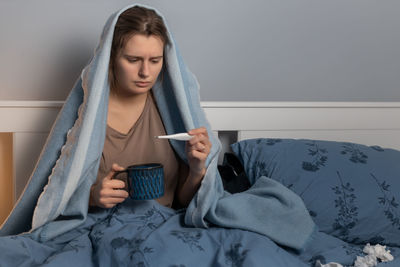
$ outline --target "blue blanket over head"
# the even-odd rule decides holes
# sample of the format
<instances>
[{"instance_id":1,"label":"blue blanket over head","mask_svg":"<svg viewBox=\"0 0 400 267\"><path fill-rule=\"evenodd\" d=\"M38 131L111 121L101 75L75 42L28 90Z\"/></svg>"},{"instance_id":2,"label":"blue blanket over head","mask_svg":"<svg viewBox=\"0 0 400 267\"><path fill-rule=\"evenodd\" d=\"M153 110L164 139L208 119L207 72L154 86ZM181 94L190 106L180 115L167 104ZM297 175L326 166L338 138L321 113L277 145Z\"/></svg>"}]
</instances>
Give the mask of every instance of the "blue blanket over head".
<instances>
[{"instance_id":1,"label":"blue blanket over head","mask_svg":"<svg viewBox=\"0 0 400 267\"><path fill-rule=\"evenodd\" d=\"M89 65L84 69L64 105L52 129L35 169L23 194L9 217L0 230L0 236L14 235L29 231L36 240L43 242L63 234L83 224L87 218L89 191L96 178L104 142L107 117L109 88L108 79L108 69L114 26L120 14L132 5L113 14L107 21L101 36L100 42ZM200 187L186 211L185 223L190 226L206 228L211 225L248 230L265 235L280 244L296 249L303 249L314 230L314 224L300 198L280 184L266 177L260 177L247 192L231 194L224 191L217 167L217 163L220 146L218 139L213 135L210 126L200 105L199 86L195 77L185 65L170 31L171 45L165 47L165 60L166 66L163 80L159 79L152 90L167 133L172 134L203 126L207 128L213 146L206 163L207 171ZM171 141L173 148L183 160L187 161L183 142Z\"/></svg>"}]
</instances>

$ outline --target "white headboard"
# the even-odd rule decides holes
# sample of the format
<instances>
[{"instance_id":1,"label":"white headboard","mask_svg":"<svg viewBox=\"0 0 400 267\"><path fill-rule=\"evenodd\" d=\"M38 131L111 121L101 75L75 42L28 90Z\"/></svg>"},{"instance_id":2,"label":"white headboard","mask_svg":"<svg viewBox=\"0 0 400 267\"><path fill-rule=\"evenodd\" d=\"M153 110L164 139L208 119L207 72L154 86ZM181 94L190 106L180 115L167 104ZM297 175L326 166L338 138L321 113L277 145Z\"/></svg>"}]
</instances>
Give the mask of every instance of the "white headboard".
<instances>
[{"instance_id":1,"label":"white headboard","mask_svg":"<svg viewBox=\"0 0 400 267\"><path fill-rule=\"evenodd\" d=\"M400 149L400 102L201 102L204 108L213 130L219 133L224 151L229 151L229 143L245 139L262 137L275 138L285 138L346 141L369 145L378 145L383 147Z\"/></svg>"},{"instance_id":2,"label":"white headboard","mask_svg":"<svg viewBox=\"0 0 400 267\"><path fill-rule=\"evenodd\" d=\"M279 138L300 138L324 140L346 141L392 148L400 149L400 102L202 102L208 119L213 129L220 137L224 150L228 150L229 143L239 140L262 137ZM6 132L12 134L13 146L13 164L14 198L17 199L24 187L31 173L48 134L63 102L35 101L0 101L0 132Z\"/></svg>"},{"instance_id":3,"label":"white headboard","mask_svg":"<svg viewBox=\"0 0 400 267\"><path fill-rule=\"evenodd\" d=\"M378 145L400 149L400 102L201 102L213 129L217 131L238 131L238 139L265 137L280 138L305 138L325 140L350 141L370 145Z\"/></svg>"}]
</instances>

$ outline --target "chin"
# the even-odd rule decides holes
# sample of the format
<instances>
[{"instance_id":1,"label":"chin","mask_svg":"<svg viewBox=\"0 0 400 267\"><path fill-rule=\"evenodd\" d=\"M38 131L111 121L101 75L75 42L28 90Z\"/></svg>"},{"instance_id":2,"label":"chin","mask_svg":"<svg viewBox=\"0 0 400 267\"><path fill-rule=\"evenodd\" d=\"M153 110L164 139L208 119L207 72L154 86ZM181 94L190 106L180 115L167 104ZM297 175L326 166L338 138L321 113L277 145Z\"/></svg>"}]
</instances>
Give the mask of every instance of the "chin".
<instances>
[{"instance_id":1,"label":"chin","mask_svg":"<svg viewBox=\"0 0 400 267\"><path fill-rule=\"evenodd\" d=\"M147 93L151 90L152 86L148 86L150 87L137 87L130 90L131 93L134 94L143 94Z\"/></svg>"}]
</instances>

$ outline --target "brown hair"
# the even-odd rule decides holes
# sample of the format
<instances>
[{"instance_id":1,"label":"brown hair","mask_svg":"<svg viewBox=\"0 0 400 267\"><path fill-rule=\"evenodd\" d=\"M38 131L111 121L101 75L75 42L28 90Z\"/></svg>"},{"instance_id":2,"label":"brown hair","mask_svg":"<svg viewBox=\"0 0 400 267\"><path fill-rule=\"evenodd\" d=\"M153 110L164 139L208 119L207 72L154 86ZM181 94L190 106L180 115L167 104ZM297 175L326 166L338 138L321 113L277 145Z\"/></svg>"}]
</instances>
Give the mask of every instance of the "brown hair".
<instances>
[{"instance_id":1,"label":"brown hair","mask_svg":"<svg viewBox=\"0 0 400 267\"><path fill-rule=\"evenodd\" d=\"M153 35L159 37L163 41L164 47L170 44L170 39L169 41L167 30L162 18L153 10L138 6L135 6L124 11L119 17L115 26L112 42L109 69L109 80L110 88L115 88L116 82L114 72L115 60L119 52L125 45L129 38L135 34L142 34L148 36Z\"/></svg>"}]
</instances>

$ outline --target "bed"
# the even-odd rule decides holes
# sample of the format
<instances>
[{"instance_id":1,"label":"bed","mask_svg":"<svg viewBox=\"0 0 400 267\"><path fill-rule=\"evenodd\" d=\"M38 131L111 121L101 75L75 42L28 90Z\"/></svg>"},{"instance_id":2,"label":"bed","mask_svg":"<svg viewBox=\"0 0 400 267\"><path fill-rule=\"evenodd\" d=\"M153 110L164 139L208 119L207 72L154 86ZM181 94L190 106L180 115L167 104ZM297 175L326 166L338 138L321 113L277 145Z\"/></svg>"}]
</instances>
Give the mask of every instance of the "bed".
<instances>
[{"instance_id":1,"label":"bed","mask_svg":"<svg viewBox=\"0 0 400 267\"><path fill-rule=\"evenodd\" d=\"M301 197L315 223L332 243L331 249L324 251L313 250L312 259L302 263L306 266L314 265L318 260L323 264L330 259L353 261L358 256L364 256L362 249L366 243L387 245L396 259L387 263L381 263L377 266L400 266L400 178L400 102L203 102L202 105L213 130L219 137L223 150L220 155L219 168L226 187L233 193L244 191L260 176L267 176L289 188ZM0 105L1 132L11 134L13 142L13 178L14 202L18 198L27 180L62 102L30 101L2 101ZM220 266L275 266L302 266L296 263L296 254L264 241L264 252L251 237L241 242L235 243L221 252ZM200 231L184 232L172 229L171 235L192 251L202 252L206 248L197 241L201 236ZM155 248L130 250L131 255L152 254ZM112 243L118 248L133 247L121 239ZM226 238L235 238L239 233L230 232ZM250 255L259 258L264 260L252 261ZM204 261L198 266L207 266L210 262ZM182 262L176 261L177 266L184 266Z\"/></svg>"}]
</instances>

